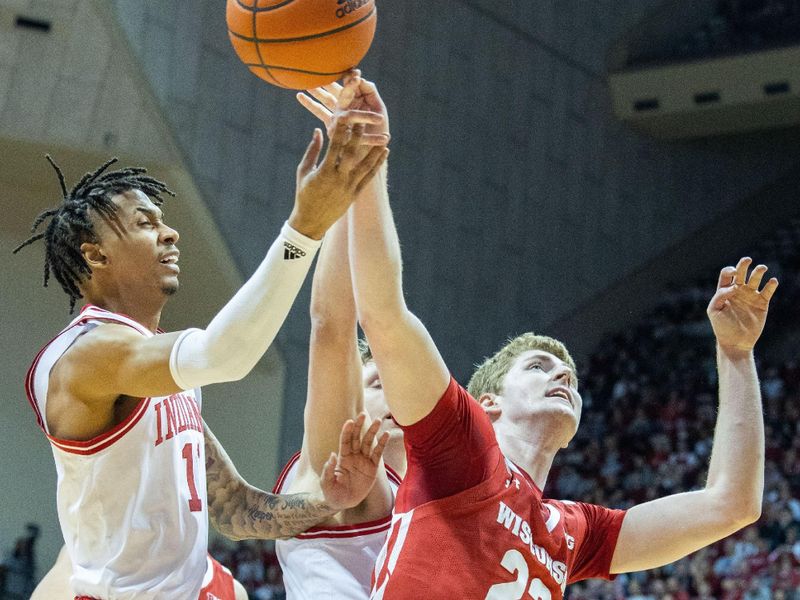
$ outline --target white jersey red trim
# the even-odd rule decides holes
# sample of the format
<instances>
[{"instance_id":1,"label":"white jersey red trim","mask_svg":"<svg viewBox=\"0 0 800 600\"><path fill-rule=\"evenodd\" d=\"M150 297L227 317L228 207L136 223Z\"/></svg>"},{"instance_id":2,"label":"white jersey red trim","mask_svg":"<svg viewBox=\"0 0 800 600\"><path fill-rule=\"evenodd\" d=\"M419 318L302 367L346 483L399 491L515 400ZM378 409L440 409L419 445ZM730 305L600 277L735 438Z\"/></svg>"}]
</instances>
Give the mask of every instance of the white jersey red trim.
<instances>
[{"instance_id":1,"label":"white jersey red trim","mask_svg":"<svg viewBox=\"0 0 800 600\"><path fill-rule=\"evenodd\" d=\"M201 400L199 389L182 392L166 397L141 398L128 416L111 429L87 441L65 440L51 435L46 422L49 379L53 366L80 336L105 323L127 325L148 338L154 334L129 317L87 305L76 318L38 353L26 376L26 391L38 423L50 442L57 470L57 502L60 525L73 567L71 585L74 595L114 600L170 598L197 598L207 566L207 520L204 439L200 414Z\"/></svg>"},{"instance_id":2,"label":"white jersey red trim","mask_svg":"<svg viewBox=\"0 0 800 600\"><path fill-rule=\"evenodd\" d=\"M391 513L385 517L372 521L350 525L314 527L292 539L276 541L276 552L283 571L287 600L309 600L321 598L333 598L344 600L366 600L369 596L373 566L383 545L391 524ZM299 451L288 462L281 472L273 489L273 493L281 493L288 488L296 475L300 456ZM394 470L386 466L387 475L394 495L401 480Z\"/></svg>"}]
</instances>

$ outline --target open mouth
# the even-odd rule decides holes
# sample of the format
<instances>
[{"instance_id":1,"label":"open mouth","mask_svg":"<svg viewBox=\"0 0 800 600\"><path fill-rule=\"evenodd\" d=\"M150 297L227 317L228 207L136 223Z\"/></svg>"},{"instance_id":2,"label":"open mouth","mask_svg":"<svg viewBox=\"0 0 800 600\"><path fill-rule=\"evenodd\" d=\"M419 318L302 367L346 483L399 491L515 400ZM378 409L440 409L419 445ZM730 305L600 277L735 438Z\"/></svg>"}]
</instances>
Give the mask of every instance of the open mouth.
<instances>
[{"instance_id":1,"label":"open mouth","mask_svg":"<svg viewBox=\"0 0 800 600\"><path fill-rule=\"evenodd\" d=\"M567 402L572 408L572 404L573 405L571 396L567 390L560 388L556 388L550 392L545 396L550 397L556 397L561 398Z\"/></svg>"},{"instance_id":2,"label":"open mouth","mask_svg":"<svg viewBox=\"0 0 800 600\"><path fill-rule=\"evenodd\" d=\"M171 251L164 255L159 260L160 264L170 267L172 271L173 270L178 271L179 269L177 264L179 259L179 251Z\"/></svg>"}]
</instances>

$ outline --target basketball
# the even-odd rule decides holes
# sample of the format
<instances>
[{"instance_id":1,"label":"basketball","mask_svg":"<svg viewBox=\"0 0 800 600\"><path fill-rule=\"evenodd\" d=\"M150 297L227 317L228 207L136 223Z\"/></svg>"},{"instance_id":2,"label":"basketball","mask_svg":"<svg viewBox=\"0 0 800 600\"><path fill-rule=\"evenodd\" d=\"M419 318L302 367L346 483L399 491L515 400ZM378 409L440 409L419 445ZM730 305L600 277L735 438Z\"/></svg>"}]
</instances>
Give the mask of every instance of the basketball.
<instances>
[{"instance_id":1,"label":"basketball","mask_svg":"<svg viewBox=\"0 0 800 600\"><path fill-rule=\"evenodd\" d=\"M328 84L342 77L344 73L357 66L369 49L375 33L377 14L374 0L227 0L226 17L228 31L231 42L240 59L255 75L272 84L289 89L308 89Z\"/></svg>"}]
</instances>

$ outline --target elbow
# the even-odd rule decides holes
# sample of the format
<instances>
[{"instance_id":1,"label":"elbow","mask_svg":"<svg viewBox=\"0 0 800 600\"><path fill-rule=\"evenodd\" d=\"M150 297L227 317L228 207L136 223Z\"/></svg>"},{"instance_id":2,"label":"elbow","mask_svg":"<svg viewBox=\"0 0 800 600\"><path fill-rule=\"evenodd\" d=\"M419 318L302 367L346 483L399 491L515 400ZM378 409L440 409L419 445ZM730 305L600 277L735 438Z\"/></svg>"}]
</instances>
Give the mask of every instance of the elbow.
<instances>
[{"instance_id":1,"label":"elbow","mask_svg":"<svg viewBox=\"0 0 800 600\"><path fill-rule=\"evenodd\" d=\"M333 344L354 339L356 332L356 323L355 312L349 315L333 315L329 313L311 314L311 337L312 343L323 344Z\"/></svg>"},{"instance_id":2,"label":"elbow","mask_svg":"<svg viewBox=\"0 0 800 600\"><path fill-rule=\"evenodd\" d=\"M749 499L742 498L737 501L731 499L720 507L720 511L724 518L731 532L737 531L746 527L756 522L760 519L762 512L762 504L760 496L758 499ZM735 496L729 496L730 499Z\"/></svg>"},{"instance_id":3,"label":"elbow","mask_svg":"<svg viewBox=\"0 0 800 600\"><path fill-rule=\"evenodd\" d=\"M358 322L364 332L365 336L371 341L378 338L397 327L401 323L405 321L408 312L404 302L387 302L379 304L367 304L358 306Z\"/></svg>"},{"instance_id":4,"label":"elbow","mask_svg":"<svg viewBox=\"0 0 800 600\"><path fill-rule=\"evenodd\" d=\"M705 494L706 501L704 512L708 515L713 515L721 537L725 537L754 523L760 519L762 512L761 490L754 490L750 493L741 489L723 489L718 486L706 487Z\"/></svg>"},{"instance_id":5,"label":"elbow","mask_svg":"<svg viewBox=\"0 0 800 600\"><path fill-rule=\"evenodd\" d=\"M762 505L760 500L757 502L753 502L739 509L736 515L736 521L739 525L738 529L740 529L750 525L756 522L761 518L762 510Z\"/></svg>"}]
</instances>

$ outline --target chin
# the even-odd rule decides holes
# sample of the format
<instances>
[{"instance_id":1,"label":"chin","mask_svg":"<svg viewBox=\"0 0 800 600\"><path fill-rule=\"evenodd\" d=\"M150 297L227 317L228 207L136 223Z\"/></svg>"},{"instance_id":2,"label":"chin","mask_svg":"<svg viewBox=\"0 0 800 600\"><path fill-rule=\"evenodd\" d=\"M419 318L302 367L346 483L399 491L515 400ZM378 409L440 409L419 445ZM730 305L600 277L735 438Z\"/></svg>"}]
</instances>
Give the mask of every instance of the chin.
<instances>
[{"instance_id":1,"label":"chin","mask_svg":"<svg viewBox=\"0 0 800 600\"><path fill-rule=\"evenodd\" d=\"M163 285L161 289L162 293L166 296L170 296L174 295L178 292L179 288L179 283L176 279L175 281Z\"/></svg>"}]
</instances>

